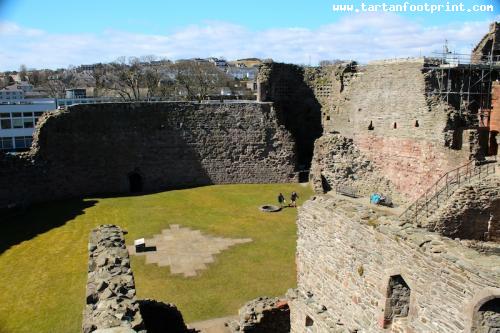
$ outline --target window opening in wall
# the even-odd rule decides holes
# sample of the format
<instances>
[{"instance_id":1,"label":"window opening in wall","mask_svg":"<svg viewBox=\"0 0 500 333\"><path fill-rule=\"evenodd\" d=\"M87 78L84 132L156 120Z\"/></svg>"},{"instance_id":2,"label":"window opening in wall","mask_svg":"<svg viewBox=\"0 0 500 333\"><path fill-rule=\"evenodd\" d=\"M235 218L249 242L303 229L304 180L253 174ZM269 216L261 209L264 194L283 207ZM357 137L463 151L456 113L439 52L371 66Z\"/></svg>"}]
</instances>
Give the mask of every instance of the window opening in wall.
<instances>
[{"instance_id":1,"label":"window opening in wall","mask_svg":"<svg viewBox=\"0 0 500 333\"><path fill-rule=\"evenodd\" d=\"M308 327L312 327L314 325L314 321L311 317L307 316L306 315L305 326Z\"/></svg>"},{"instance_id":2,"label":"window opening in wall","mask_svg":"<svg viewBox=\"0 0 500 333\"><path fill-rule=\"evenodd\" d=\"M370 123L368 127L368 130L374 130L373 122L371 120Z\"/></svg>"},{"instance_id":3,"label":"window opening in wall","mask_svg":"<svg viewBox=\"0 0 500 333\"><path fill-rule=\"evenodd\" d=\"M410 301L410 295L411 291L409 287L401 275L390 276L387 292L387 298L385 307L384 322L384 327L386 328L390 326L395 318L402 318L408 316Z\"/></svg>"},{"instance_id":4,"label":"window opening in wall","mask_svg":"<svg viewBox=\"0 0 500 333\"><path fill-rule=\"evenodd\" d=\"M397 124L395 121L393 124L393 128L396 129L397 129Z\"/></svg>"},{"instance_id":5,"label":"window opening in wall","mask_svg":"<svg viewBox=\"0 0 500 333\"><path fill-rule=\"evenodd\" d=\"M0 119L0 129L11 129L12 127L11 119Z\"/></svg>"},{"instance_id":6,"label":"window opening in wall","mask_svg":"<svg viewBox=\"0 0 500 333\"><path fill-rule=\"evenodd\" d=\"M332 188L328 181L324 176L325 175L321 175L321 183L323 192L326 193L332 190Z\"/></svg>"},{"instance_id":7,"label":"window opening in wall","mask_svg":"<svg viewBox=\"0 0 500 333\"><path fill-rule=\"evenodd\" d=\"M330 120L330 116L327 116L326 119L328 122Z\"/></svg>"},{"instance_id":8,"label":"window opening in wall","mask_svg":"<svg viewBox=\"0 0 500 333\"><path fill-rule=\"evenodd\" d=\"M462 149L463 141L463 129L459 128L460 129L456 129L453 131L452 138L451 149L457 150L461 150Z\"/></svg>"},{"instance_id":9,"label":"window opening in wall","mask_svg":"<svg viewBox=\"0 0 500 333\"><path fill-rule=\"evenodd\" d=\"M4 151L8 151L13 149L14 148L13 143L13 137L0 137L0 150Z\"/></svg>"},{"instance_id":10,"label":"window opening in wall","mask_svg":"<svg viewBox=\"0 0 500 333\"><path fill-rule=\"evenodd\" d=\"M472 333L500 332L500 298L495 298L483 304L476 313L474 313Z\"/></svg>"},{"instance_id":11,"label":"window opening in wall","mask_svg":"<svg viewBox=\"0 0 500 333\"><path fill-rule=\"evenodd\" d=\"M419 127L419 122L417 119L415 122L415 126L414 124L415 127Z\"/></svg>"},{"instance_id":12,"label":"window opening in wall","mask_svg":"<svg viewBox=\"0 0 500 333\"><path fill-rule=\"evenodd\" d=\"M498 135L498 131L491 131L490 134L488 151L488 155L491 156L497 156L498 154L498 143L497 139Z\"/></svg>"}]
</instances>

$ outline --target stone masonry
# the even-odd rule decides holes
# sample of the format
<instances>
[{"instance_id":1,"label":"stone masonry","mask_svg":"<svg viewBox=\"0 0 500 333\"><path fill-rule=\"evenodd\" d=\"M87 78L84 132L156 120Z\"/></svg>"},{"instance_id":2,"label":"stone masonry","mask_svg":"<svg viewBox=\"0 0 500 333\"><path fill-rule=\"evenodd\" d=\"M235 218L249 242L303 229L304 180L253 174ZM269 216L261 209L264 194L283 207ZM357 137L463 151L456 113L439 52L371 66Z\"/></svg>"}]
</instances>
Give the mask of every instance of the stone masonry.
<instances>
[{"instance_id":1,"label":"stone masonry","mask_svg":"<svg viewBox=\"0 0 500 333\"><path fill-rule=\"evenodd\" d=\"M270 103L201 104L196 103L161 102L157 103L110 103L90 105L76 105L64 111L56 111L42 117L38 124L34 137L34 146L30 152L15 156L0 154L0 208L56 199L106 193L126 193L132 190L154 191L174 188L213 184L240 183L274 183L296 181L296 166L294 141L288 131L278 123L276 111Z\"/></svg>"},{"instance_id":2,"label":"stone masonry","mask_svg":"<svg viewBox=\"0 0 500 333\"><path fill-rule=\"evenodd\" d=\"M491 128L481 128L479 121L480 110L492 107L486 98L477 97L487 88L487 84L475 85L469 82L479 82L484 76L481 68L461 66L449 68L442 68L433 60L425 58L415 58L390 61L380 61L361 66L351 63L315 69L309 78L322 106L322 122L325 134L338 133L352 139L357 148L371 160L395 186L396 190L412 199L417 197L445 172L457 166L465 164L468 159L483 160L488 151L488 129L491 133L490 142L496 134L494 127L495 111L492 112ZM465 92L471 90L470 100L455 92ZM498 70L493 68L490 79L494 81L498 76ZM448 95L444 93L448 87L455 93ZM495 106L495 94L493 94L493 106Z\"/></svg>"},{"instance_id":3,"label":"stone masonry","mask_svg":"<svg viewBox=\"0 0 500 333\"><path fill-rule=\"evenodd\" d=\"M352 139L343 136L339 134L325 134L316 141L314 157L312 163L310 181L316 193L321 193L333 190L339 186L348 187L357 191L358 195L368 197L371 193L380 192L391 196L394 201L401 202L405 200L394 190L395 186L388 178L385 178L379 166L374 163L356 147Z\"/></svg>"},{"instance_id":4,"label":"stone masonry","mask_svg":"<svg viewBox=\"0 0 500 333\"><path fill-rule=\"evenodd\" d=\"M352 139L355 147L372 163L368 164L391 182L393 190L400 193L409 199L416 198L443 174L457 166L465 164L477 148L477 136L473 136L473 123L464 127L466 119L457 120L459 106L445 101L432 94L437 84L433 70L426 67L425 59L410 59L397 62L377 62L364 66L358 66L354 72L350 63L348 71L341 76L348 84L336 94L334 106L323 111L328 119L324 118L325 133L339 133L344 137ZM318 153L314 156L318 167L311 171L313 179L320 179L320 173L333 173L327 166L329 161L321 161L321 156L328 156L329 152L323 152L317 147ZM324 145L324 141L318 141L315 145ZM330 80L340 80L340 75Z\"/></svg>"},{"instance_id":5,"label":"stone masonry","mask_svg":"<svg viewBox=\"0 0 500 333\"><path fill-rule=\"evenodd\" d=\"M487 61L493 56L493 59L497 61L497 57L500 56L500 22L495 22L490 25L490 29L489 31L474 48L472 54L472 61L475 63L479 63Z\"/></svg>"},{"instance_id":6,"label":"stone masonry","mask_svg":"<svg viewBox=\"0 0 500 333\"><path fill-rule=\"evenodd\" d=\"M397 217L374 207L322 194L307 202L299 209L297 255L298 290L290 295L291 323L291 332L383 332L387 330L394 332L470 332L475 322L488 320L480 318L495 316L488 311L479 313L482 306L500 297L500 261L497 255L487 255L467 246L467 241L454 240L409 224L402 224ZM492 243L491 247L500 248L498 244Z\"/></svg>"},{"instance_id":7,"label":"stone masonry","mask_svg":"<svg viewBox=\"0 0 500 333\"><path fill-rule=\"evenodd\" d=\"M457 190L451 197L444 206L440 208L422 225L430 230L452 238L469 239L484 241L493 241L500 242L500 180L496 177L489 177L465 186Z\"/></svg>"},{"instance_id":8,"label":"stone masonry","mask_svg":"<svg viewBox=\"0 0 500 333\"><path fill-rule=\"evenodd\" d=\"M123 232L120 228L114 225L104 225L91 232L88 248L89 252L88 277L86 292L86 305L83 317L83 332L88 333L106 329L118 328L129 329L135 332L146 332L136 295L134 279L130 264L129 256L126 247Z\"/></svg>"},{"instance_id":9,"label":"stone masonry","mask_svg":"<svg viewBox=\"0 0 500 333\"><path fill-rule=\"evenodd\" d=\"M322 134L321 119L321 105L318 100L318 96L309 82L309 76L306 69L297 65L271 62L265 63L260 67L258 77L258 101L272 102L277 110L278 119L279 123L284 125L291 133L296 144L296 148L297 162L299 169L309 169L313 153L314 141Z\"/></svg>"},{"instance_id":10,"label":"stone masonry","mask_svg":"<svg viewBox=\"0 0 500 333\"><path fill-rule=\"evenodd\" d=\"M255 333L286 333L290 332L290 310L287 302L285 299L264 297L260 297L245 304L239 311L239 321L229 322L228 327L232 333L242 332Z\"/></svg>"},{"instance_id":11,"label":"stone masonry","mask_svg":"<svg viewBox=\"0 0 500 333\"><path fill-rule=\"evenodd\" d=\"M196 333L195 329L188 329L180 312L175 305L165 303L151 299L137 300L134 279L127 250L125 246L124 232L120 227L113 225L102 225L91 232L88 246L89 254L88 277L86 292L86 304L83 316L82 328L84 333L182 333Z\"/></svg>"}]
</instances>

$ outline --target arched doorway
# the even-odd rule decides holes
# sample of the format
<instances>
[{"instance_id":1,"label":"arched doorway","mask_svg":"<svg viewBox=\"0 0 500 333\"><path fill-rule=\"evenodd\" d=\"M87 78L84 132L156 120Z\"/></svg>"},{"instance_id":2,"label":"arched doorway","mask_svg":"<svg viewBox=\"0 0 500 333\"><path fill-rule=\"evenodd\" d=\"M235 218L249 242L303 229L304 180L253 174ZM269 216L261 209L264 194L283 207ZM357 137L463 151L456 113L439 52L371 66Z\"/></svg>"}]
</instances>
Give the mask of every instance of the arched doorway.
<instances>
[{"instance_id":1,"label":"arched doorway","mask_svg":"<svg viewBox=\"0 0 500 333\"><path fill-rule=\"evenodd\" d=\"M500 332L500 298L494 298L489 301L483 304L479 309L474 315L472 333L481 333Z\"/></svg>"},{"instance_id":2,"label":"arched doorway","mask_svg":"<svg viewBox=\"0 0 500 333\"><path fill-rule=\"evenodd\" d=\"M135 172L131 172L128 176L129 182L129 188L131 193L135 193L142 192L143 190L143 181L142 177L138 172L134 171Z\"/></svg>"}]
</instances>

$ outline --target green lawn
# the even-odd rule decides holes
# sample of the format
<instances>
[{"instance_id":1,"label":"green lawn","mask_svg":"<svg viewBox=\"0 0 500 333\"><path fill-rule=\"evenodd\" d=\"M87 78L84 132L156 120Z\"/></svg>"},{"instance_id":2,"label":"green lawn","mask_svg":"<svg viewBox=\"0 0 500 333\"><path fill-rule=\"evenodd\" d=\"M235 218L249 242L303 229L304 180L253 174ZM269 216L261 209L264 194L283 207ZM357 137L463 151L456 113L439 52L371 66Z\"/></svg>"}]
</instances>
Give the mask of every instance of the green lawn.
<instances>
[{"instance_id":1,"label":"green lawn","mask_svg":"<svg viewBox=\"0 0 500 333\"><path fill-rule=\"evenodd\" d=\"M216 256L216 261L194 279L170 275L169 268L144 263L144 257L131 257L139 298L153 298L177 304L188 322L234 314L247 300L264 295L273 296L282 294L296 283L295 265L296 209L288 208L278 213L261 213L257 208L260 204L275 203L277 194L281 191L287 196L294 190L300 194L299 203L312 194L311 190L298 184L273 184L269 185L219 185L140 196L71 200L34 206L22 214L12 217L0 217L0 333L64 333L81 331L81 316L84 306L87 260L87 243L90 230L101 224L116 224L130 232L126 236L127 244L131 244L135 238L150 237L172 224L178 224L200 230L208 234L239 238L252 238L253 242L232 247Z\"/></svg>"}]
</instances>

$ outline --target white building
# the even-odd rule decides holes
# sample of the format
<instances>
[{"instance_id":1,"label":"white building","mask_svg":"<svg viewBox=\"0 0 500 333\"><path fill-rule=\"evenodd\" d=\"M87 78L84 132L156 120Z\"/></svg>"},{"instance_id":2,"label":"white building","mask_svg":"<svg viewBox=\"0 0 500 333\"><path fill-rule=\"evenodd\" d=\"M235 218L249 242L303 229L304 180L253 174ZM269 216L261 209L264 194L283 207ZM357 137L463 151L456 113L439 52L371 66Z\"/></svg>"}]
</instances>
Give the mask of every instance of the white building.
<instances>
[{"instance_id":1,"label":"white building","mask_svg":"<svg viewBox=\"0 0 500 333\"><path fill-rule=\"evenodd\" d=\"M250 68L242 67L244 68L236 67L229 67L226 71L227 74L232 77L236 79L243 80L252 80L256 79L258 72L258 68Z\"/></svg>"},{"instance_id":2,"label":"white building","mask_svg":"<svg viewBox=\"0 0 500 333\"><path fill-rule=\"evenodd\" d=\"M0 104L0 150L6 152L13 152L26 150L31 147L32 139L35 125L39 118L44 112L56 109L56 104L54 99L46 99L44 100L24 100L9 104Z\"/></svg>"},{"instance_id":3,"label":"white building","mask_svg":"<svg viewBox=\"0 0 500 333\"><path fill-rule=\"evenodd\" d=\"M13 102L19 101L24 99L25 95L24 91L20 89L4 89L0 90L0 104L7 104Z\"/></svg>"},{"instance_id":4,"label":"white building","mask_svg":"<svg viewBox=\"0 0 500 333\"><path fill-rule=\"evenodd\" d=\"M220 59L213 57L209 58L208 57L208 61L217 67L223 69L225 69L228 65L227 61L223 59Z\"/></svg>"}]
</instances>

